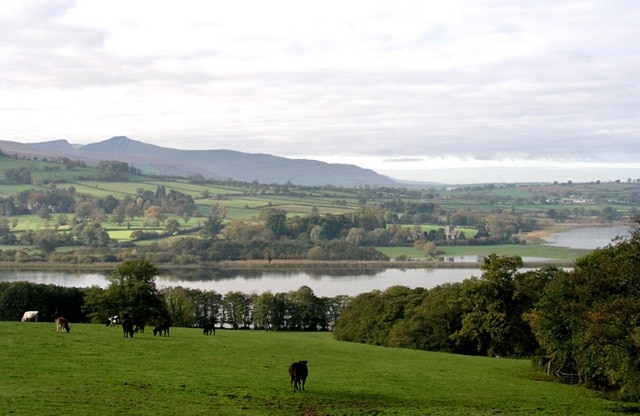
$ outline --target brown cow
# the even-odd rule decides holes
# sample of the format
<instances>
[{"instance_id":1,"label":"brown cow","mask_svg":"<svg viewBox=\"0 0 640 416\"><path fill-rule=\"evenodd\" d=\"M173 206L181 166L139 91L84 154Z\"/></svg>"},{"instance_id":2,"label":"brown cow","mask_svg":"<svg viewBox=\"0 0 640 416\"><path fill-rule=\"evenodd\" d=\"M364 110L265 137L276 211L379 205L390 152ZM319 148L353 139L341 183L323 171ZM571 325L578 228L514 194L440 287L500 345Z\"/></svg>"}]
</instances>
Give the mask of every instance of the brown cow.
<instances>
[{"instance_id":1,"label":"brown cow","mask_svg":"<svg viewBox=\"0 0 640 416\"><path fill-rule=\"evenodd\" d=\"M301 361L295 362L289 367L289 374L291 378L291 383L293 386L293 391L301 390L305 390L305 385L306 379L308 375L307 361Z\"/></svg>"},{"instance_id":2,"label":"brown cow","mask_svg":"<svg viewBox=\"0 0 640 416\"><path fill-rule=\"evenodd\" d=\"M70 331L69 323L67 319L63 317L60 317L55 320L56 326L56 332L64 332L69 333Z\"/></svg>"}]
</instances>

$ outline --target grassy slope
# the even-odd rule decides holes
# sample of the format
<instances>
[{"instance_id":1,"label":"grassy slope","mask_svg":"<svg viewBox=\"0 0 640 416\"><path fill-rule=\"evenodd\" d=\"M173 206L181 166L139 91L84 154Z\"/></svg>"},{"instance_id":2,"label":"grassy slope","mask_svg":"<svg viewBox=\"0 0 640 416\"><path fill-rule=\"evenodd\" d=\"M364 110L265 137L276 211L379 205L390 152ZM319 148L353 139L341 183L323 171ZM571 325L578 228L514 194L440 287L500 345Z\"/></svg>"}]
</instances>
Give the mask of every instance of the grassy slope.
<instances>
[{"instance_id":1,"label":"grassy slope","mask_svg":"<svg viewBox=\"0 0 640 416\"><path fill-rule=\"evenodd\" d=\"M614 410L626 410L622 404L608 401L585 389L543 381L541 375L532 373L529 360L496 359L387 348L335 341L329 333L281 333L257 331L218 331L215 337L205 337L198 329L172 328L170 338L155 337L149 332L124 340L120 328L107 328L101 325L71 324L71 334L57 334L53 323L0 322L0 408L3 414L26 415L100 415L104 414L195 415L421 415L518 414L525 415L610 414ZM288 364L299 359L308 359L310 372L306 391L294 394L290 388L287 370Z\"/></svg>"},{"instance_id":2,"label":"grassy slope","mask_svg":"<svg viewBox=\"0 0 640 416\"><path fill-rule=\"evenodd\" d=\"M438 257L473 256L482 256L494 253L501 255L518 255L522 257L533 257L572 261L587 254L590 250L577 249L536 244L520 245L506 245L468 246L438 246L438 250L442 250L443 254L438 255ZM377 247L375 248L391 258L397 257L401 255L406 255L412 258L422 258L426 256L424 251L411 247Z\"/></svg>"}]
</instances>

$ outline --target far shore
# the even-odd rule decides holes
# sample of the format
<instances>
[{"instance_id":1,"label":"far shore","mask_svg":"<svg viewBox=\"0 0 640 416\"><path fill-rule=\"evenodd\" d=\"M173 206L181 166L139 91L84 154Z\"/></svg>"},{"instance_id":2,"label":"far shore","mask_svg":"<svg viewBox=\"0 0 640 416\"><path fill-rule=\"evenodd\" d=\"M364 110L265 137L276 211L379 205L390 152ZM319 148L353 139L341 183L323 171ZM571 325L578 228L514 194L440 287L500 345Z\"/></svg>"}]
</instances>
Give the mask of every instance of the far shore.
<instances>
[{"instance_id":1,"label":"far shore","mask_svg":"<svg viewBox=\"0 0 640 416\"><path fill-rule=\"evenodd\" d=\"M385 261L370 261L352 260L330 261L298 259L294 260L282 259L269 260L249 260L206 262L193 265L167 264L162 263L155 265L161 270L193 270L210 268L224 270L255 270L302 269L400 269L431 268L478 268L481 262L443 262L435 259L399 261L395 260ZM108 272L117 268L120 262L86 263L26 262L0 262L0 270L46 271L59 272L67 271L76 272ZM549 223L542 229L522 234L521 237L529 244L540 244L550 235L576 228L587 227L626 225L631 225L627 222L607 223L595 222L577 222ZM548 266L571 267L574 262L566 260L541 261L525 262L524 267L543 267Z\"/></svg>"},{"instance_id":2,"label":"far shore","mask_svg":"<svg viewBox=\"0 0 640 416\"><path fill-rule=\"evenodd\" d=\"M621 226L632 225L628 222L624 222L620 221L616 222L602 222L595 221L591 222L555 222L547 224L541 229L526 233L523 233L522 236L528 243L539 243L550 236L554 234L568 231L572 229L591 227L602 227Z\"/></svg>"},{"instance_id":3,"label":"far shore","mask_svg":"<svg viewBox=\"0 0 640 416\"><path fill-rule=\"evenodd\" d=\"M283 270L308 270L321 269L364 270L438 268L449 269L472 268L479 268L482 262L444 262L436 260L382 261L317 261L301 260L251 260L210 262L193 265L156 264L160 271L209 269L230 270L268 270L272 271ZM117 268L120 263L92 263L80 264L37 262L16 263L12 262L0 262L0 270L40 271L59 272L109 272ZM549 266L564 267L570 267L573 262L566 260L524 262L524 267L532 268Z\"/></svg>"}]
</instances>

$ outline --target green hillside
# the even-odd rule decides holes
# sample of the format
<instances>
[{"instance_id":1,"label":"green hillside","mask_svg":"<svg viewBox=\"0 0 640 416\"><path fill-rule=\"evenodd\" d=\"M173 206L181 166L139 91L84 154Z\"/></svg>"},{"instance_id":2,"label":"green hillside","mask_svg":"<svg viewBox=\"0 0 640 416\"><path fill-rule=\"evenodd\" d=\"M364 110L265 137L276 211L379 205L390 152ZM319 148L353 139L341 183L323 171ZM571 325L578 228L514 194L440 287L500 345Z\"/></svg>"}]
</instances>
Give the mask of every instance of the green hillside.
<instances>
[{"instance_id":1,"label":"green hillside","mask_svg":"<svg viewBox=\"0 0 640 416\"><path fill-rule=\"evenodd\" d=\"M335 341L329 333L315 333L218 330L215 336L204 336L199 329L171 328L170 337L154 337L150 331L124 339L120 327L71 323L71 333L57 333L53 323L0 322L0 406L3 414L22 415L212 415L522 415L601 415L638 410L637 406L608 401L583 388L547 381L544 374L532 370L530 361L466 356L387 348ZM293 394L286 368L299 359L309 360L309 375L305 391Z\"/></svg>"},{"instance_id":2,"label":"green hillside","mask_svg":"<svg viewBox=\"0 0 640 416\"><path fill-rule=\"evenodd\" d=\"M125 165L125 172L114 171L122 162L101 162L101 167L93 168L78 162L18 159L0 154L0 250L22 249L21 261L33 261L41 257L39 250L59 252L82 245L92 247L112 246L116 243L142 246L169 241L176 235L197 237L213 206L225 207L225 224L233 223L236 231L264 223L266 213L281 211L289 218L319 216L324 219L315 223L327 236L320 236L315 242L340 238L382 251L398 258L420 258L430 255L484 255L489 247L498 247L493 252L535 257L546 252L545 257L569 261L584 253L576 250L534 248L541 240L531 232L569 224L623 223L638 213L640 186L636 181L578 184L489 184L448 188L346 188L330 186L310 187L283 184L208 180L200 176L183 178L142 176L136 167ZM273 239L302 242L313 240L313 221L287 223L288 235L259 234L255 231L243 244L258 238L271 244ZM111 242L105 243L96 238L83 241L74 226L88 221L99 223ZM466 241L445 241L444 229L451 224L463 233ZM282 247L260 247L250 258L264 258L263 251L278 252ZM52 232L73 234L49 244ZM467 244L481 227L485 231L483 239ZM437 245L414 244L424 238ZM68 262L68 258L59 256L48 260ZM113 214L117 205L122 209L119 218ZM341 215L354 223L346 226ZM300 254L289 254L282 256L300 258ZM336 226L347 227L331 233ZM351 228L361 228L349 236ZM185 263L193 261L184 256Z\"/></svg>"}]
</instances>

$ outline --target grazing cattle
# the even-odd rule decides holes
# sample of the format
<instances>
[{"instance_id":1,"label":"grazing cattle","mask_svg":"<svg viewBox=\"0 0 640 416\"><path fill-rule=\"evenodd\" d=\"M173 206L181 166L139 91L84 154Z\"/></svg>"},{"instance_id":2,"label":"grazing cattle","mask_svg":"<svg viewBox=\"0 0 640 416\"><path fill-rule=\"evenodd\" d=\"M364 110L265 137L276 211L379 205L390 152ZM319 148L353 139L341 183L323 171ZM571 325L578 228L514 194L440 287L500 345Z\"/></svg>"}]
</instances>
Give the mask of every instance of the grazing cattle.
<instances>
[{"instance_id":1,"label":"grazing cattle","mask_svg":"<svg viewBox=\"0 0 640 416\"><path fill-rule=\"evenodd\" d=\"M159 321L153 330L153 335L159 334L161 336L169 336L169 333L170 323L166 321Z\"/></svg>"},{"instance_id":2,"label":"grazing cattle","mask_svg":"<svg viewBox=\"0 0 640 416\"><path fill-rule=\"evenodd\" d=\"M118 315L114 315L114 316L107 318L106 325L107 326L116 326L120 324L120 321Z\"/></svg>"},{"instance_id":3,"label":"grazing cattle","mask_svg":"<svg viewBox=\"0 0 640 416\"><path fill-rule=\"evenodd\" d=\"M138 322L136 321L134 328L135 333L136 332L139 332L144 333L145 325L145 323L143 322Z\"/></svg>"},{"instance_id":4,"label":"grazing cattle","mask_svg":"<svg viewBox=\"0 0 640 416\"><path fill-rule=\"evenodd\" d=\"M203 334L206 335L215 335L215 325L213 324L205 324L203 327Z\"/></svg>"},{"instance_id":5,"label":"grazing cattle","mask_svg":"<svg viewBox=\"0 0 640 416\"><path fill-rule=\"evenodd\" d=\"M63 317L60 317L55 320L56 325L56 332L64 332L69 333L70 331L69 323L67 319Z\"/></svg>"},{"instance_id":6,"label":"grazing cattle","mask_svg":"<svg viewBox=\"0 0 640 416\"><path fill-rule=\"evenodd\" d=\"M132 318L126 315L122 321L122 326L125 339L127 337L133 337L134 333L134 322Z\"/></svg>"},{"instance_id":7,"label":"grazing cattle","mask_svg":"<svg viewBox=\"0 0 640 416\"><path fill-rule=\"evenodd\" d=\"M291 383L293 386L293 391L300 390L305 390L305 385L306 379L308 375L307 361L299 361L293 363L289 368L289 374L291 378Z\"/></svg>"},{"instance_id":8,"label":"grazing cattle","mask_svg":"<svg viewBox=\"0 0 640 416\"><path fill-rule=\"evenodd\" d=\"M21 320L23 322L32 321L36 321L37 323L39 311L25 311Z\"/></svg>"}]
</instances>

